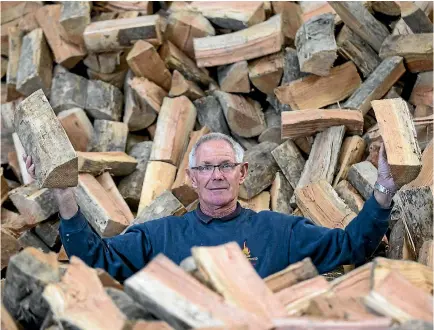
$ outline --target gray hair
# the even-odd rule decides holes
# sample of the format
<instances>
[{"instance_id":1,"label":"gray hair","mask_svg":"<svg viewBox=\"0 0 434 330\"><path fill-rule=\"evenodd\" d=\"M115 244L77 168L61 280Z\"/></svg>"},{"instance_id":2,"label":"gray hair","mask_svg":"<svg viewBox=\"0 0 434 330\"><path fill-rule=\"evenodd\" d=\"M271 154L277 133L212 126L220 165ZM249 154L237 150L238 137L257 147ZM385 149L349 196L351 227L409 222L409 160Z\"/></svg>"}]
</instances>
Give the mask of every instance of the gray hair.
<instances>
[{"instance_id":1,"label":"gray hair","mask_svg":"<svg viewBox=\"0 0 434 330\"><path fill-rule=\"evenodd\" d=\"M189 167L196 167L196 153L199 146L205 142L215 140L223 140L229 143L235 155L235 162L239 163L243 162L244 155L244 151L240 144L238 143L230 137L224 134L215 132L204 135L200 138L193 147L189 155Z\"/></svg>"}]
</instances>

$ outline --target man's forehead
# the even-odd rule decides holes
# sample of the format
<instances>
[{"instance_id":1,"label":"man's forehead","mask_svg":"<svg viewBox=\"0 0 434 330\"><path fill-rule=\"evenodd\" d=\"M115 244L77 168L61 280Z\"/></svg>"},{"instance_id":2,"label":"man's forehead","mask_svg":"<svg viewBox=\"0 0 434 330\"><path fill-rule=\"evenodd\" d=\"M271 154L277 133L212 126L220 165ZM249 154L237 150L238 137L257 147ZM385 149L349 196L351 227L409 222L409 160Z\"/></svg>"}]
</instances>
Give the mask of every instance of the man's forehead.
<instances>
[{"instance_id":1,"label":"man's forehead","mask_svg":"<svg viewBox=\"0 0 434 330\"><path fill-rule=\"evenodd\" d=\"M206 161L209 159L221 158L226 158L229 160L235 160L235 154L231 146L227 141L221 140L211 140L202 143L198 148L196 154L196 161Z\"/></svg>"}]
</instances>

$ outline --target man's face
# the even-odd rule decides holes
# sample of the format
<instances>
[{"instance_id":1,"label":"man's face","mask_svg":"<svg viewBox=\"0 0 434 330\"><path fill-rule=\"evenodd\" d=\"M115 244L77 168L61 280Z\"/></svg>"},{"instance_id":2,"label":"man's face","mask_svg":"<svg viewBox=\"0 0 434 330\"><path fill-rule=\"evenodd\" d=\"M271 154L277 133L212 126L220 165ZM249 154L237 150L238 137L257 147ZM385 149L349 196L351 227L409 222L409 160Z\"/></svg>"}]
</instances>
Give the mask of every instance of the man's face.
<instances>
[{"instance_id":1,"label":"man's face","mask_svg":"<svg viewBox=\"0 0 434 330\"><path fill-rule=\"evenodd\" d=\"M248 163L244 163L237 166L229 172L223 173L216 167L211 173L201 173L197 170L189 169L187 171L198 194L200 203L210 205L216 207L223 207L238 198L239 187L244 181L247 174ZM223 140L212 140L203 143L199 146L196 152L196 166L211 165L219 165L223 163L236 163L234 152L229 143Z\"/></svg>"}]
</instances>

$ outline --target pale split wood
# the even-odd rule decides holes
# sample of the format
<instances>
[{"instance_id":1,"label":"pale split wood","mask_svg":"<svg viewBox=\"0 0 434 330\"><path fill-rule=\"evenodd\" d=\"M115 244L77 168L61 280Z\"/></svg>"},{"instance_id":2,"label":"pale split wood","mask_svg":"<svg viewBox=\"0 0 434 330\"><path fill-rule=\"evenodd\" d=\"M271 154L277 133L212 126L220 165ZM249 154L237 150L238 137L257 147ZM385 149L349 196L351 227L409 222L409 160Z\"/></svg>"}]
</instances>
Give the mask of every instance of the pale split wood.
<instances>
[{"instance_id":1,"label":"pale split wood","mask_svg":"<svg viewBox=\"0 0 434 330\"><path fill-rule=\"evenodd\" d=\"M137 160L123 152L77 152L78 160L78 168L80 173L90 173L93 175L99 175L105 171L109 172L115 176L124 176L132 173L135 169L137 165Z\"/></svg>"},{"instance_id":2,"label":"pale split wood","mask_svg":"<svg viewBox=\"0 0 434 330\"><path fill-rule=\"evenodd\" d=\"M333 182L333 187L336 187L339 182L346 179L348 174L349 169L352 165L360 162L364 154L366 148L366 144L363 138L357 135L345 138L342 144L337 166L337 173Z\"/></svg>"},{"instance_id":3,"label":"pale split wood","mask_svg":"<svg viewBox=\"0 0 434 330\"><path fill-rule=\"evenodd\" d=\"M263 211L269 211L270 209L270 192L266 191L264 191L249 199L244 199L240 198L239 201L240 205L245 208L250 209L258 213L258 212Z\"/></svg>"},{"instance_id":4,"label":"pale split wood","mask_svg":"<svg viewBox=\"0 0 434 330\"><path fill-rule=\"evenodd\" d=\"M88 151L99 152L108 152L115 151L124 152L126 148L126 144L128 131L128 125L124 123L120 122L105 120L96 119L94 122L93 133L90 145L88 147Z\"/></svg>"},{"instance_id":5,"label":"pale split wood","mask_svg":"<svg viewBox=\"0 0 434 330\"><path fill-rule=\"evenodd\" d=\"M240 93L250 93L250 85L248 68L248 64L246 60L242 60L226 66L219 66L217 69L218 79L220 90L225 92Z\"/></svg>"},{"instance_id":6,"label":"pale split wood","mask_svg":"<svg viewBox=\"0 0 434 330\"><path fill-rule=\"evenodd\" d=\"M363 199L357 191L348 181L344 180L341 180L334 188L338 195L348 206L355 214L358 214L362 209L364 205L364 201Z\"/></svg>"},{"instance_id":7,"label":"pale split wood","mask_svg":"<svg viewBox=\"0 0 434 330\"><path fill-rule=\"evenodd\" d=\"M70 109L59 112L57 116L69 139L72 145L76 151L86 151L91 140L93 135L94 130L92 125L84 110L80 108L72 108Z\"/></svg>"},{"instance_id":8,"label":"pale split wood","mask_svg":"<svg viewBox=\"0 0 434 330\"><path fill-rule=\"evenodd\" d=\"M297 31L303 23L302 10L300 5L294 2L286 1L270 1L274 14L282 14L282 31L285 37L291 40L294 40Z\"/></svg>"},{"instance_id":9,"label":"pale split wood","mask_svg":"<svg viewBox=\"0 0 434 330\"><path fill-rule=\"evenodd\" d=\"M172 80L171 87L169 93L169 97L174 97L184 95L193 101L202 97L205 97L205 94L199 86L193 81L188 80L184 78L180 72L175 69L172 76Z\"/></svg>"},{"instance_id":10,"label":"pale split wood","mask_svg":"<svg viewBox=\"0 0 434 330\"><path fill-rule=\"evenodd\" d=\"M423 72L419 73L414 86L411 94L409 100L410 103L416 106L419 105L425 105L432 106L433 102L433 74L432 70L427 72Z\"/></svg>"},{"instance_id":11,"label":"pale split wood","mask_svg":"<svg viewBox=\"0 0 434 330\"><path fill-rule=\"evenodd\" d=\"M277 53L269 55L250 61L248 66L249 72L249 76L250 80L254 86L262 92L266 94L273 94L274 89L278 86L281 80L283 73L284 60L282 51Z\"/></svg>"}]
</instances>

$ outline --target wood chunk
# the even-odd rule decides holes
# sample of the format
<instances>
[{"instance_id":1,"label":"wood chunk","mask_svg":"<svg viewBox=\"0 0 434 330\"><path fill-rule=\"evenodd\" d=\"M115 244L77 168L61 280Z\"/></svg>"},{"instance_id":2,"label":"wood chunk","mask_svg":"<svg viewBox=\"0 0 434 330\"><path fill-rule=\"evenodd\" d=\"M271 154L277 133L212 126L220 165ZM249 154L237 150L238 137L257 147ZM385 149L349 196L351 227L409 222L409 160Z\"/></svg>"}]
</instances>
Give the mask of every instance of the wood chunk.
<instances>
[{"instance_id":1,"label":"wood chunk","mask_svg":"<svg viewBox=\"0 0 434 330\"><path fill-rule=\"evenodd\" d=\"M234 133L231 134L231 135L234 140L245 150L248 150L258 145L259 144L257 140L254 138L244 138Z\"/></svg>"},{"instance_id":2,"label":"wood chunk","mask_svg":"<svg viewBox=\"0 0 434 330\"><path fill-rule=\"evenodd\" d=\"M207 67L228 64L244 60L252 59L278 52L283 44L283 36L281 32L282 26L282 22L281 15L275 15L266 21L252 26L243 30L223 35L198 38L193 39L196 62L199 67Z\"/></svg>"},{"instance_id":3,"label":"wood chunk","mask_svg":"<svg viewBox=\"0 0 434 330\"><path fill-rule=\"evenodd\" d=\"M86 105L87 91L88 80L78 75L69 72L60 65L57 65L54 70L54 74L52 82L50 97L50 103L55 113L77 107L84 109Z\"/></svg>"},{"instance_id":4,"label":"wood chunk","mask_svg":"<svg viewBox=\"0 0 434 330\"><path fill-rule=\"evenodd\" d=\"M69 258L62 244L60 251L59 251L57 256L57 260L61 262L69 262Z\"/></svg>"},{"instance_id":5,"label":"wood chunk","mask_svg":"<svg viewBox=\"0 0 434 330\"><path fill-rule=\"evenodd\" d=\"M340 17L344 23L364 40L378 53L383 42L389 35L388 29L373 17L361 2L342 1L344 2L333 1L329 2L329 4L336 12Z\"/></svg>"},{"instance_id":6,"label":"wood chunk","mask_svg":"<svg viewBox=\"0 0 434 330\"><path fill-rule=\"evenodd\" d=\"M264 113L265 121L268 128L262 132L258 137L258 142L261 143L266 141L273 142L279 144L283 143L284 141L281 136L281 115L276 112L271 106Z\"/></svg>"},{"instance_id":7,"label":"wood chunk","mask_svg":"<svg viewBox=\"0 0 434 330\"><path fill-rule=\"evenodd\" d=\"M80 45L84 43L83 37L83 33L85 29L91 22L90 17L91 7L91 3L88 1L80 1L68 2L68 1L62 3L61 11L60 15L59 22L62 27L66 37L65 39L73 43Z\"/></svg>"},{"instance_id":8,"label":"wood chunk","mask_svg":"<svg viewBox=\"0 0 434 330\"><path fill-rule=\"evenodd\" d=\"M390 233L389 242L389 248L387 252L387 258L394 259L399 259L397 260L406 259L404 256L407 252L405 251L409 251L413 252L411 247L407 246L407 242L409 245L408 232L405 226L401 215L401 211L394 207L391 216L392 221L395 217L399 219L396 220Z\"/></svg>"},{"instance_id":9,"label":"wood chunk","mask_svg":"<svg viewBox=\"0 0 434 330\"><path fill-rule=\"evenodd\" d=\"M423 264L431 268L433 267L433 253L434 249L433 240L428 240L423 243L423 244L419 251L418 258L418 262Z\"/></svg>"},{"instance_id":10,"label":"wood chunk","mask_svg":"<svg viewBox=\"0 0 434 330\"><path fill-rule=\"evenodd\" d=\"M196 12L180 11L178 12L174 12L169 16L165 33L165 38L175 45L190 58L194 60L194 54L193 39L198 38L212 36L216 34L215 30L211 23L200 13Z\"/></svg>"},{"instance_id":11,"label":"wood chunk","mask_svg":"<svg viewBox=\"0 0 434 330\"><path fill-rule=\"evenodd\" d=\"M128 126L124 123L106 120L98 120L98 119L94 121L94 133L92 137L91 143L89 147L89 151L100 152L120 151L125 152L128 130Z\"/></svg>"},{"instance_id":12,"label":"wood chunk","mask_svg":"<svg viewBox=\"0 0 434 330\"><path fill-rule=\"evenodd\" d=\"M46 5L37 10L35 16L39 25L43 30L48 43L53 53L55 62L69 69L73 68L77 63L83 59L86 54L86 49L82 45L78 45L71 43L67 40L63 39L60 32L63 28L60 22L62 5L59 4L55 5Z\"/></svg>"},{"instance_id":13,"label":"wood chunk","mask_svg":"<svg viewBox=\"0 0 434 330\"><path fill-rule=\"evenodd\" d=\"M4 170L3 168L0 169L1 183L1 203L0 205L4 203L3 202L7 200L8 196L9 187L8 186L3 174Z\"/></svg>"},{"instance_id":14,"label":"wood chunk","mask_svg":"<svg viewBox=\"0 0 434 330\"><path fill-rule=\"evenodd\" d=\"M228 326L245 323L257 327L271 327L272 323L268 322L257 316L235 306L226 304L219 295L198 282L166 257L161 254L155 258L143 269L135 274L125 281L125 292L132 298L160 319L165 321L177 329L184 329L203 326ZM173 281L173 276L177 277L178 281ZM155 297L165 297L164 300ZM194 314L188 312L193 310Z\"/></svg>"},{"instance_id":15,"label":"wood chunk","mask_svg":"<svg viewBox=\"0 0 434 330\"><path fill-rule=\"evenodd\" d=\"M240 93L250 93L250 83L248 75L248 66L247 61L243 60L226 66L221 66L217 68L219 86L221 90L225 92Z\"/></svg>"},{"instance_id":16,"label":"wood chunk","mask_svg":"<svg viewBox=\"0 0 434 330\"><path fill-rule=\"evenodd\" d=\"M390 99L388 100L382 100L372 101L372 105L374 109L384 143L385 149L388 156L388 161L393 178L395 183L399 188L408 183L416 178L420 171L422 166L421 159L421 153L415 137L416 137L415 129L412 123L409 108L404 100L396 99Z\"/></svg>"},{"instance_id":17,"label":"wood chunk","mask_svg":"<svg viewBox=\"0 0 434 330\"><path fill-rule=\"evenodd\" d=\"M244 199L249 199L255 196L265 189L270 186L273 181L278 170L278 166L271 153L278 145L274 143L266 141L250 149L245 153L243 161L249 163L249 172L247 177L240 187L239 196Z\"/></svg>"},{"instance_id":18,"label":"wood chunk","mask_svg":"<svg viewBox=\"0 0 434 330\"><path fill-rule=\"evenodd\" d=\"M173 97L185 95L188 98L193 101L200 98L205 96L205 94L199 86L195 82L187 80L183 77L181 73L176 70L174 70L172 78L172 82L171 87L169 94L170 97Z\"/></svg>"},{"instance_id":19,"label":"wood chunk","mask_svg":"<svg viewBox=\"0 0 434 330\"><path fill-rule=\"evenodd\" d=\"M293 189L295 189L300 178L302 172L305 166L305 161L297 147L292 140L288 140L283 143L270 152Z\"/></svg>"},{"instance_id":20,"label":"wood chunk","mask_svg":"<svg viewBox=\"0 0 434 330\"><path fill-rule=\"evenodd\" d=\"M275 293L277 293L282 290L290 287L296 284L310 279L315 277L319 275L317 270L313 264L310 258L305 258L303 260L290 265L283 270L267 277L264 280L268 287Z\"/></svg>"},{"instance_id":21,"label":"wood chunk","mask_svg":"<svg viewBox=\"0 0 434 330\"><path fill-rule=\"evenodd\" d=\"M346 63L335 67L330 70L330 74L326 77L321 77L313 75L293 81L286 85L278 87L274 91L279 101L285 104L289 104L293 110L311 109L320 108L333 103L343 100L352 94L361 84L361 79L357 72L356 66L351 62Z\"/></svg>"},{"instance_id":22,"label":"wood chunk","mask_svg":"<svg viewBox=\"0 0 434 330\"><path fill-rule=\"evenodd\" d=\"M371 9L376 13L383 14L389 16L395 17L400 15L401 13L401 5L394 1L372 1L372 2L368 4L370 5L369 9Z\"/></svg>"},{"instance_id":23,"label":"wood chunk","mask_svg":"<svg viewBox=\"0 0 434 330\"><path fill-rule=\"evenodd\" d=\"M341 149L338 161L337 168L337 173L333 182L333 187L336 187L339 182L346 179L348 174L349 168L354 164L361 162L366 148L366 144L363 138L359 136L352 136L344 139Z\"/></svg>"},{"instance_id":24,"label":"wood chunk","mask_svg":"<svg viewBox=\"0 0 434 330\"><path fill-rule=\"evenodd\" d=\"M1 234L1 251L2 249L1 257L1 264L0 266L2 271L5 267L8 267L8 265L10 258L19 252L20 248L20 246L17 240L11 232L5 228L3 224L2 223Z\"/></svg>"},{"instance_id":25,"label":"wood chunk","mask_svg":"<svg viewBox=\"0 0 434 330\"><path fill-rule=\"evenodd\" d=\"M351 30L348 26L344 25L337 37L336 42L339 48L338 49L339 54L345 58L354 62L354 63L362 73L363 77L367 78L374 71L376 67L380 64L381 60L377 53L367 44L364 41L364 40ZM386 3L392 3L390 2L383 2Z\"/></svg>"},{"instance_id":26,"label":"wood chunk","mask_svg":"<svg viewBox=\"0 0 434 330\"><path fill-rule=\"evenodd\" d=\"M374 319L363 320L359 321L352 321L334 320L332 319L326 320L319 318L310 318L302 317L298 318L290 317L290 318L275 320L275 326L276 324L275 330L296 329L323 329L358 330L370 330L374 329L379 330L386 330L390 329L392 323L390 318L382 317L378 317ZM305 304L306 310L309 306L309 299Z\"/></svg>"},{"instance_id":27,"label":"wood chunk","mask_svg":"<svg viewBox=\"0 0 434 330\"><path fill-rule=\"evenodd\" d=\"M153 45L143 40L139 40L134 45L130 52L128 53L127 60L129 66L137 77L143 77L148 79L155 83L167 91L170 91L171 81L171 75L164 62L156 50Z\"/></svg>"},{"instance_id":28,"label":"wood chunk","mask_svg":"<svg viewBox=\"0 0 434 330\"><path fill-rule=\"evenodd\" d=\"M37 248L37 249L42 251L45 253L49 253L50 251L49 247L31 230L27 230L21 234L17 241L22 248L31 247Z\"/></svg>"},{"instance_id":29,"label":"wood chunk","mask_svg":"<svg viewBox=\"0 0 434 330\"><path fill-rule=\"evenodd\" d=\"M265 119L260 104L252 99L243 97L243 96L231 94L220 91L216 91L214 94L220 102L227 122L231 131L242 137L246 137L247 138L256 136L262 133L266 128Z\"/></svg>"},{"instance_id":30,"label":"wood chunk","mask_svg":"<svg viewBox=\"0 0 434 330\"><path fill-rule=\"evenodd\" d=\"M413 34L412 30L410 28L405 21L404 21L401 17L395 24L393 28L391 36L392 35L404 35Z\"/></svg>"},{"instance_id":31,"label":"wood chunk","mask_svg":"<svg viewBox=\"0 0 434 330\"><path fill-rule=\"evenodd\" d=\"M153 13L152 2L150 1L112 1L108 2L99 1L94 4L103 11L108 11L118 13L122 13L130 11L138 11L142 15L149 15Z\"/></svg>"},{"instance_id":32,"label":"wood chunk","mask_svg":"<svg viewBox=\"0 0 434 330\"><path fill-rule=\"evenodd\" d=\"M325 1L319 1L317 2L305 2L300 3L300 6L302 10L302 18L304 22L315 16L317 16L326 13L332 13L336 15L335 20L335 25L342 24L342 21L333 8Z\"/></svg>"},{"instance_id":33,"label":"wood chunk","mask_svg":"<svg viewBox=\"0 0 434 330\"><path fill-rule=\"evenodd\" d=\"M254 313L265 320L269 320L274 317L282 317L286 315L284 306L260 278L242 251L237 243L234 242L214 247L192 247L192 254L199 268L207 274L212 284L216 289L225 299L230 304ZM261 299L254 299L260 295Z\"/></svg>"},{"instance_id":34,"label":"wood chunk","mask_svg":"<svg viewBox=\"0 0 434 330\"><path fill-rule=\"evenodd\" d=\"M371 287L371 274L373 265L372 261L361 266L350 272L335 279L330 282L330 292L342 297L355 298L364 297L369 294Z\"/></svg>"},{"instance_id":35,"label":"wood chunk","mask_svg":"<svg viewBox=\"0 0 434 330\"><path fill-rule=\"evenodd\" d=\"M432 139L429 145L425 149L422 155L422 168L419 174L416 179L405 185L404 189L414 188L428 186L433 186L433 175L432 177L433 169L433 144Z\"/></svg>"},{"instance_id":36,"label":"wood chunk","mask_svg":"<svg viewBox=\"0 0 434 330\"><path fill-rule=\"evenodd\" d=\"M366 201L370 198L373 193L373 188L375 183L377 179L377 169L368 161L364 161L351 166L348 172L347 180L348 180Z\"/></svg>"},{"instance_id":37,"label":"wood chunk","mask_svg":"<svg viewBox=\"0 0 434 330\"><path fill-rule=\"evenodd\" d=\"M6 4L2 4L1 15L2 13L1 22L2 25L20 18L31 12L36 10L43 5L37 1L33 2L19 1L11 2L10 5L6 7Z\"/></svg>"},{"instance_id":38,"label":"wood chunk","mask_svg":"<svg viewBox=\"0 0 434 330\"><path fill-rule=\"evenodd\" d=\"M65 131L73 147L77 151L86 151L94 133L94 130L92 125L84 110L80 108L71 108L71 109L62 111L58 113L57 117Z\"/></svg>"},{"instance_id":39,"label":"wood chunk","mask_svg":"<svg viewBox=\"0 0 434 330\"><path fill-rule=\"evenodd\" d=\"M414 86L411 94L409 100L410 103L416 106L421 105L425 105L432 106L433 94L433 71L428 71L430 72L425 72L419 73Z\"/></svg>"},{"instance_id":40,"label":"wood chunk","mask_svg":"<svg viewBox=\"0 0 434 330\"><path fill-rule=\"evenodd\" d=\"M193 102L197 110L197 118L201 126L206 126L213 132L217 132L222 133L226 135L230 135L230 133L225 117L223 110L217 98L213 95L211 95L198 99Z\"/></svg>"},{"instance_id":41,"label":"wood chunk","mask_svg":"<svg viewBox=\"0 0 434 330\"><path fill-rule=\"evenodd\" d=\"M135 93L136 99L140 105L141 108L144 113L152 113L151 110L157 113L160 112L163 99L167 96L167 92L157 85L145 78L133 77L128 83ZM147 122L151 124L154 121L149 119Z\"/></svg>"},{"instance_id":42,"label":"wood chunk","mask_svg":"<svg viewBox=\"0 0 434 330\"><path fill-rule=\"evenodd\" d=\"M198 197L197 193L193 187L191 180L186 171L189 167L189 155L194 146L201 137L209 133L210 131L208 127L204 126L203 128L197 131L193 131L190 135L190 139L187 148L184 153L182 160L178 168L176 178L171 188L171 190L175 197L185 206L187 206L196 200Z\"/></svg>"},{"instance_id":43,"label":"wood chunk","mask_svg":"<svg viewBox=\"0 0 434 330\"><path fill-rule=\"evenodd\" d=\"M6 58L1 57L1 78L2 78L6 75L7 71L8 63L8 59L4 59Z\"/></svg>"},{"instance_id":44,"label":"wood chunk","mask_svg":"<svg viewBox=\"0 0 434 330\"><path fill-rule=\"evenodd\" d=\"M18 67L16 86L16 90L23 95L28 96L39 89L41 89L48 95L51 87L52 71L52 60L50 52L43 33L42 29L36 29L23 37Z\"/></svg>"},{"instance_id":45,"label":"wood chunk","mask_svg":"<svg viewBox=\"0 0 434 330\"><path fill-rule=\"evenodd\" d=\"M425 33L433 33L433 24L423 10L416 5L416 3L410 2L406 2L400 1L399 3L401 15L402 20L408 25L412 32L416 34Z\"/></svg>"},{"instance_id":46,"label":"wood chunk","mask_svg":"<svg viewBox=\"0 0 434 330\"><path fill-rule=\"evenodd\" d=\"M296 33L297 31L303 23L302 13L301 6L293 2L275 2L271 1L273 12L275 14L281 14L282 18L282 31L285 37L291 40L295 40Z\"/></svg>"},{"instance_id":47,"label":"wood chunk","mask_svg":"<svg viewBox=\"0 0 434 330\"><path fill-rule=\"evenodd\" d=\"M14 119L15 129L26 151L26 154L31 156L35 165L36 173L36 180L39 187L56 188L63 188L77 186L77 156L66 134L54 113L49 103L42 90L38 90L18 105L16 110Z\"/></svg>"},{"instance_id":48,"label":"wood chunk","mask_svg":"<svg viewBox=\"0 0 434 330\"><path fill-rule=\"evenodd\" d=\"M274 54L268 55L258 59L251 61L248 66L249 72L249 76L250 80L254 86L262 92L266 94L273 94L274 89L278 86L281 80L283 73L284 60L282 51Z\"/></svg>"},{"instance_id":49,"label":"wood chunk","mask_svg":"<svg viewBox=\"0 0 434 330\"><path fill-rule=\"evenodd\" d=\"M185 95L175 98L164 98L157 122L157 126L154 139L153 140L154 142L151 154L151 160L164 161L176 166L181 162L182 153L188 145L188 138L189 134L193 129L196 118L196 108Z\"/></svg>"},{"instance_id":50,"label":"wood chunk","mask_svg":"<svg viewBox=\"0 0 434 330\"><path fill-rule=\"evenodd\" d=\"M105 171L109 172L115 176L123 176L131 174L136 168L137 164L137 160L123 152L77 152L78 160L78 169L80 173L89 173L93 175L99 175Z\"/></svg>"},{"instance_id":51,"label":"wood chunk","mask_svg":"<svg viewBox=\"0 0 434 330\"><path fill-rule=\"evenodd\" d=\"M23 35L19 28L15 27L11 27L8 31L8 45L9 47L6 77L7 91L7 100L10 101L17 99L21 95L16 90L17 79L17 75L19 68L19 60L21 51Z\"/></svg>"},{"instance_id":52,"label":"wood chunk","mask_svg":"<svg viewBox=\"0 0 434 330\"><path fill-rule=\"evenodd\" d=\"M187 211L183 205L169 190L165 190L154 199L149 205L144 207L138 214L134 220L131 225L139 224L158 219L168 216L181 216L187 212Z\"/></svg>"},{"instance_id":53,"label":"wood chunk","mask_svg":"<svg viewBox=\"0 0 434 330\"><path fill-rule=\"evenodd\" d=\"M292 187L286 178L281 172L277 172L274 180L271 186L270 192L271 198L271 210L277 212L285 214L291 214L293 211L289 203L289 202L293 195L293 189Z\"/></svg>"},{"instance_id":54,"label":"wood chunk","mask_svg":"<svg viewBox=\"0 0 434 330\"><path fill-rule=\"evenodd\" d=\"M399 56L403 57L407 68L411 73L429 71L433 71L433 33L421 33L423 34L399 35L391 36L386 39L382 45L379 55L382 59L393 56Z\"/></svg>"},{"instance_id":55,"label":"wood chunk","mask_svg":"<svg viewBox=\"0 0 434 330\"><path fill-rule=\"evenodd\" d=\"M334 15L330 13L326 13L312 18L304 23L298 30L295 39L295 45L297 48L297 53L301 72L308 72L320 76L327 76L330 74L330 70L337 57L337 47L334 35Z\"/></svg>"},{"instance_id":56,"label":"wood chunk","mask_svg":"<svg viewBox=\"0 0 434 330\"><path fill-rule=\"evenodd\" d=\"M121 89L124 83L126 75L128 71L129 70L125 69L108 74L105 74L88 69L87 74L91 80L100 80L114 86L115 87L119 89Z\"/></svg>"},{"instance_id":57,"label":"wood chunk","mask_svg":"<svg viewBox=\"0 0 434 330\"><path fill-rule=\"evenodd\" d=\"M76 194L78 204L83 214L98 234L103 237L110 237L118 234L130 224L127 217L117 205L110 195L96 179L90 174L79 174L79 182Z\"/></svg>"},{"instance_id":58,"label":"wood chunk","mask_svg":"<svg viewBox=\"0 0 434 330\"><path fill-rule=\"evenodd\" d=\"M122 113L123 99L123 95L120 90L112 85L100 80L89 80L87 87L87 94L85 106L85 110L95 119L101 119L119 121Z\"/></svg>"},{"instance_id":59,"label":"wood chunk","mask_svg":"<svg viewBox=\"0 0 434 330\"><path fill-rule=\"evenodd\" d=\"M84 41L89 52L93 52L97 53L109 51L113 51L132 47L135 42L139 40L144 40L154 45L161 45L162 37L160 29L161 24L159 15L149 15L132 18L128 18L95 22L94 22L87 26L83 34Z\"/></svg>"},{"instance_id":60,"label":"wood chunk","mask_svg":"<svg viewBox=\"0 0 434 330\"><path fill-rule=\"evenodd\" d=\"M249 199L244 199L240 198L239 201L240 205L244 208L250 209L254 211L255 212L265 211L269 211L270 209L270 193L267 191L262 191L262 192L253 197Z\"/></svg>"},{"instance_id":61,"label":"wood chunk","mask_svg":"<svg viewBox=\"0 0 434 330\"><path fill-rule=\"evenodd\" d=\"M118 283L117 284L122 288L108 287L103 283L104 288L106 292L112 300L122 313L124 313L128 320L132 320L147 319L154 320L155 318L144 308L140 304L136 302L129 296L123 291L123 287ZM116 280L110 279L114 282L118 282ZM110 276L106 272L105 275ZM99 275L100 281L102 277ZM169 330L174 328L166 328Z\"/></svg>"},{"instance_id":62,"label":"wood chunk","mask_svg":"<svg viewBox=\"0 0 434 330\"><path fill-rule=\"evenodd\" d=\"M13 143L19 167L20 173L20 174L19 178L23 184L29 184L35 181L30 175L27 171L25 162L22 157L23 155L27 153L24 148L17 133L13 133L12 135Z\"/></svg>"},{"instance_id":63,"label":"wood chunk","mask_svg":"<svg viewBox=\"0 0 434 330\"><path fill-rule=\"evenodd\" d=\"M60 242L60 238L59 231L60 222L58 218L53 219L49 220L39 223L34 229L34 231L38 238L39 238L51 249L55 248Z\"/></svg>"},{"instance_id":64,"label":"wood chunk","mask_svg":"<svg viewBox=\"0 0 434 330\"><path fill-rule=\"evenodd\" d=\"M414 117L413 122L417 136L417 142L421 150L421 151L425 150L433 138L433 128L434 118L431 114L431 116L415 118Z\"/></svg>"},{"instance_id":65,"label":"wood chunk","mask_svg":"<svg viewBox=\"0 0 434 330\"><path fill-rule=\"evenodd\" d=\"M171 188L174 182L177 168L172 164L160 161L154 161L149 161L147 165L146 173L144 178L140 200L138 208L138 214L140 214L145 207L150 205L153 200L166 190ZM152 146L155 147L155 141ZM152 160L152 151L151 153L151 160Z\"/></svg>"},{"instance_id":66,"label":"wood chunk","mask_svg":"<svg viewBox=\"0 0 434 330\"><path fill-rule=\"evenodd\" d=\"M338 195L348 206L351 210L353 213L357 214L362 210L364 203L363 199L356 190L348 181L344 180L342 180L336 185L335 189Z\"/></svg>"},{"instance_id":67,"label":"wood chunk","mask_svg":"<svg viewBox=\"0 0 434 330\"><path fill-rule=\"evenodd\" d=\"M196 65L196 63L185 54L172 43L170 41L166 41L162 46L159 51L159 53L165 64L169 69L173 70L177 70L186 78L193 81L206 86L215 82L210 77L206 69L200 68Z\"/></svg>"},{"instance_id":68,"label":"wood chunk","mask_svg":"<svg viewBox=\"0 0 434 330\"><path fill-rule=\"evenodd\" d=\"M385 59L381 63L365 81L347 100L343 105L343 108L360 110L365 116L371 108L371 101L382 98L398 79L404 74L405 70L402 57L394 56Z\"/></svg>"},{"instance_id":69,"label":"wood chunk","mask_svg":"<svg viewBox=\"0 0 434 330\"><path fill-rule=\"evenodd\" d=\"M328 182L321 180L321 181L304 186L296 189L295 194L297 205L306 217L312 220L315 224L330 228L345 228L356 215L339 197L335 190L331 186Z\"/></svg>"},{"instance_id":70,"label":"wood chunk","mask_svg":"<svg viewBox=\"0 0 434 330\"><path fill-rule=\"evenodd\" d=\"M1 329L8 330L19 330L21 329L17 323L17 322L10 314L4 306L2 302L1 307L1 326L0 324ZM4 280L1 281L4 282Z\"/></svg>"}]
</instances>

